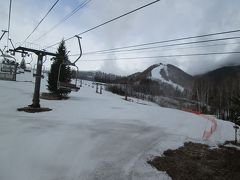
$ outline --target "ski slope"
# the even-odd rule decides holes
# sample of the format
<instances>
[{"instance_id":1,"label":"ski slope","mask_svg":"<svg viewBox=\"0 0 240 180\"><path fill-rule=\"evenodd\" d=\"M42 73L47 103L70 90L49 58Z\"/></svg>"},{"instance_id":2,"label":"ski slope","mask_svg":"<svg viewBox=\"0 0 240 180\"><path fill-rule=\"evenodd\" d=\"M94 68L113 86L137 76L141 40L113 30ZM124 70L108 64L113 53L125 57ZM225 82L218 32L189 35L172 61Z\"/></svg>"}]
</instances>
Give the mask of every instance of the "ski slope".
<instances>
[{"instance_id":1,"label":"ski slope","mask_svg":"<svg viewBox=\"0 0 240 180\"><path fill-rule=\"evenodd\" d=\"M214 146L214 145L234 138L234 136L231 123L218 120L218 127L216 131L208 141L203 141L202 136L205 129L209 126L209 122L205 119L199 116L189 113L167 108L162 108L157 105L147 102L139 101L134 98L134 102L125 101L119 96L103 91L102 95L95 93L95 89L85 84L90 84L90 82L86 82L79 92L70 94L70 99L61 101L51 101L41 100L41 105L54 109L50 112L30 114L16 111L17 108L31 104L32 95L34 86L33 82L22 82L32 80L30 76L25 74L18 78L18 82L0 81L0 98L1 100L0 111L0 180L96 180L141 180L170 179L166 173L157 171L146 163L148 159L160 154L169 148L175 149L187 141L207 143ZM44 79L42 83L42 92L46 92L46 80Z\"/></svg>"},{"instance_id":2,"label":"ski slope","mask_svg":"<svg viewBox=\"0 0 240 180\"><path fill-rule=\"evenodd\" d=\"M175 83L170 80L168 80L164 79L160 73L163 69L168 77L168 70L167 65L165 65L161 63L160 62L159 66L155 67L157 68L152 69L151 74L151 78L154 80L158 80L162 82L172 86L173 88L178 89L182 92L184 91L184 88L180 85Z\"/></svg>"}]
</instances>

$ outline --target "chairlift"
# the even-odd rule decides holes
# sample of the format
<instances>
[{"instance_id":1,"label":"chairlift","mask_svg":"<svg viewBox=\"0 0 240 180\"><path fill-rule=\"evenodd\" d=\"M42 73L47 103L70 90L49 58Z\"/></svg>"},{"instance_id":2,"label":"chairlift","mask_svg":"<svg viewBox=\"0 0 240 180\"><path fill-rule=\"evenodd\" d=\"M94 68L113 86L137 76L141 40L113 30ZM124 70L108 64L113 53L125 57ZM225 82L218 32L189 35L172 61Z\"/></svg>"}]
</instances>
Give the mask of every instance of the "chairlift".
<instances>
[{"instance_id":1,"label":"chairlift","mask_svg":"<svg viewBox=\"0 0 240 180\"><path fill-rule=\"evenodd\" d=\"M26 62L26 67L24 71L29 72L33 71L32 70L32 64L30 64L34 61L33 60L32 54L28 55L31 56L31 61L27 63Z\"/></svg>"},{"instance_id":2,"label":"chairlift","mask_svg":"<svg viewBox=\"0 0 240 180\"><path fill-rule=\"evenodd\" d=\"M17 67L16 59L14 57L7 54L4 54L2 50L0 48L0 51L2 55L0 57L2 57L2 58L0 62L0 78L1 80L5 80L16 81Z\"/></svg>"},{"instance_id":3,"label":"chairlift","mask_svg":"<svg viewBox=\"0 0 240 180\"><path fill-rule=\"evenodd\" d=\"M18 65L17 70L17 74L24 74L25 73L25 69L21 67L21 61ZM22 61L25 60L23 57Z\"/></svg>"},{"instance_id":4,"label":"chairlift","mask_svg":"<svg viewBox=\"0 0 240 180\"><path fill-rule=\"evenodd\" d=\"M0 71L6 73L14 74L15 73L14 71L16 64L15 58L12 58L15 60L11 60L8 56L8 58L5 58L5 59L1 61L1 67Z\"/></svg>"},{"instance_id":5,"label":"chairlift","mask_svg":"<svg viewBox=\"0 0 240 180\"><path fill-rule=\"evenodd\" d=\"M26 68L23 70L26 72L31 72L32 70L32 65L30 63L26 63Z\"/></svg>"},{"instance_id":6,"label":"chairlift","mask_svg":"<svg viewBox=\"0 0 240 180\"><path fill-rule=\"evenodd\" d=\"M60 90L65 90L78 92L80 90L80 86L78 82L78 78L77 78L79 70L77 65L76 64L77 61L81 58L82 54L82 50L80 40L82 38L76 35L75 37L77 37L80 51L79 57L73 62L68 61L66 62L62 62L59 67L58 78L57 85L57 89ZM63 69L63 65L65 65L69 67L71 67L75 69L75 74L74 83L70 82L64 82L60 80L61 70Z\"/></svg>"}]
</instances>

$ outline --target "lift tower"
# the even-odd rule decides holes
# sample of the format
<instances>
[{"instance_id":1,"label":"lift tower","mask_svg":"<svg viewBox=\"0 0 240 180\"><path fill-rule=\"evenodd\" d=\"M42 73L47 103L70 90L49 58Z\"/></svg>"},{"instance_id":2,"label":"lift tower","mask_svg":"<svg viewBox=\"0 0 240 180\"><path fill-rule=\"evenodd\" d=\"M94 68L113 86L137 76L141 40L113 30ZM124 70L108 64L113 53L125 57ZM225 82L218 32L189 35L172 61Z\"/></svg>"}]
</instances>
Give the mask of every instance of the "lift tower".
<instances>
[{"instance_id":1,"label":"lift tower","mask_svg":"<svg viewBox=\"0 0 240 180\"><path fill-rule=\"evenodd\" d=\"M10 49L9 51L20 53L26 53L30 52L34 53L38 56L37 63L37 68L35 76L35 84L34 93L32 101L32 104L28 106L30 107L33 108L41 108L40 103L40 90L42 74L43 58L45 56L50 56L57 57L57 54L55 53L48 52L43 50L39 50L23 47L22 48L21 46L14 49Z\"/></svg>"}]
</instances>

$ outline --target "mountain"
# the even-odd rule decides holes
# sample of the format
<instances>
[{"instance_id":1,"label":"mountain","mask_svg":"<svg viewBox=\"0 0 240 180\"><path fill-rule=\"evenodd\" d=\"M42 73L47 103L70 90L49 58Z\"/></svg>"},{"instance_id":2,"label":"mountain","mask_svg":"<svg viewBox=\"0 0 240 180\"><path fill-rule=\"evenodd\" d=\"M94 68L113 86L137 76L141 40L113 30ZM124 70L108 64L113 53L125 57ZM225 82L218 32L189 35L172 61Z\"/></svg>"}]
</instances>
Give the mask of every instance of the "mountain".
<instances>
[{"instance_id":1,"label":"mountain","mask_svg":"<svg viewBox=\"0 0 240 180\"><path fill-rule=\"evenodd\" d=\"M170 64L165 64L159 63L151 66L142 72L135 73L126 77L120 78L113 82L112 83L117 85L114 87L110 87L109 90L116 93L120 93L122 95L127 94L134 97L150 100L155 102L162 106L167 107L192 110L197 111L210 111L216 114L227 114L224 112L228 111L232 103L231 103L230 99L235 96L240 92L240 66L228 66L217 69L201 75L192 76L175 66Z\"/></svg>"},{"instance_id":2,"label":"mountain","mask_svg":"<svg viewBox=\"0 0 240 180\"><path fill-rule=\"evenodd\" d=\"M130 84L152 85L158 86L158 87L160 91L158 92L162 95L169 95L168 91L177 91L182 93L185 91L190 91L192 87L193 83L193 77L175 66L170 64L166 64L158 63L160 64L155 64L151 66L142 72L139 72L128 76L128 81L132 83ZM173 95L172 93L169 94Z\"/></svg>"},{"instance_id":3,"label":"mountain","mask_svg":"<svg viewBox=\"0 0 240 180\"><path fill-rule=\"evenodd\" d=\"M112 83L117 80L122 78L124 77L120 76L114 74L101 72L102 71L79 71L77 75L77 78L84 80L95 81L101 82L104 83ZM76 75L74 74L73 74L74 78Z\"/></svg>"},{"instance_id":4,"label":"mountain","mask_svg":"<svg viewBox=\"0 0 240 180\"><path fill-rule=\"evenodd\" d=\"M195 78L206 78L212 81L213 82L218 83L226 79L238 80L240 77L240 65L236 66L228 66L222 67L206 73L201 75L195 76Z\"/></svg>"},{"instance_id":5,"label":"mountain","mask_svg":"<svg viewBox=\"0 0 240 180\"><path fill-rule=\"evenodd\" d=\"M194 83L192 93L193 91L193 96L197 101L201 102L202 107L200 108L206 108L206 105L208 105L210 110L214 113L221 114L229 114L224 112L228 112L231 107L232 101L231 103L231 98L238 95L239 94L240 86L240 67L239 65L237 66L226 66L209 72L204 74L200 75L194 77ZM226 118L225 116L224 119Z\"/></svg>"},{"instance_id":6,"label":"mountain","mask_svg":"<svg viewBox=\"0 0 240 180\"><path fill-rule=\"evenodd\" d=\"M112 84L108 86L108 90L114 93L127 96L130 96L151 101L156 103L163 107L168 107L180 109L195 109L197 102L191 100L192 94L192 87L194 78L190 75L186 73L182 70L175 66L170 64L166 64L158 63L160 64L155 64L149 67L142 72L138 72L123 78L119 79Z\"/></svg>"}]
</instances>

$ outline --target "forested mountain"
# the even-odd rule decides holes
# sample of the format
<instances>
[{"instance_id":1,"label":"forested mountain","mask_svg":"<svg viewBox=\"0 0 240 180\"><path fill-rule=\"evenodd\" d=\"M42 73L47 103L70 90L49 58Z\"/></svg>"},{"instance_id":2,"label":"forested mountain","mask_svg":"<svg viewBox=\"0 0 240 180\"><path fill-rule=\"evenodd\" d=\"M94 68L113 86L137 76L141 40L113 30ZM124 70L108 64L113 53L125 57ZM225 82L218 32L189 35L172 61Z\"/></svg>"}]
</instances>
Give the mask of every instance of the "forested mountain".
<instances>
[{"instance_id":1,"label":"forested mountain","mask_svg":"<svg viewBox=\"0 0 240 180\"><path fill-rule=\"evenodd\" d=\"M125 79L125 83L133 87L134 90L140 92L147 94L154 95L171 96L185 96L191 92L193 81L193 77L175 66L168 64L166 65L161 63L159 64L155 64L151 66L142 72L140 72L133 74L129 76Z\"/></svg>"},{"instance_id":2,"label":"forested mountain","mask_svg":"<svg viewBox=\"0 0 240 180\"><path fill-rule=\"evenodd\" d=\"M114 75L115 74L106 73L99 71L79 71L77 75L78 78L83 80L96 81L106 83L112 83L118 79L123 78L122 76ZM75 73L77 72L74 72L73 75L75 78Z\"/></svg>"},{"instance_id":3,"label":"forested mountain","mask_svg":"<svg viewBox=\"0 0 240 180\"><path fill-rule=\"evenodd\" d=\"M123 95L126 95L149 100L157 103L162 106L176 108L181 109L190 107L195 109L196 103L191 100L192 96L192 87L194 78L177 67L169 64L165 64L159 63L160 64L155 64L149 67L142 72L138 72L126 77L118 79L108 86L110 91Z\"/></svg>"},{"instance_id":4,"label":"forested mountain","mask_svg":"<svg viewBox=\"0 0 240 180\"><path fill-rule=\"evenodd\" d=\"M217 69L201 75L191 76L174 65L168 64L166 65L161 63L152 65L142 72L138 72L125 77L112 74L109 74L98 71L79 72L78 77L82 79L93 80L110 84L113 91L123 95L127 93L130 96L146 98L156 102L163 106L178 108L180 109L187 108L191 110L219 114L223 119L227 119L232 105L231 99L239 94L240 90L240 66L228 66Z\"/></svg>"},{"instance_id":5,"label":"forested mountain","mask_svg":"<svg viewBox=\"0 0 240 180\"><path fill-rule=\"evenodd\" d=\"M229 114L229 108L230 110L232 104L231 99L231 98L236 96L240 91L240 66L227 66L209 72L205 74L197 76L194 77L193 94L193 99L197 100L197 101L201 102L201 107L199 108L203 110L203 109L211 111L211 112L220 114L226 118Z\"/></svg>"}]
</instances>

